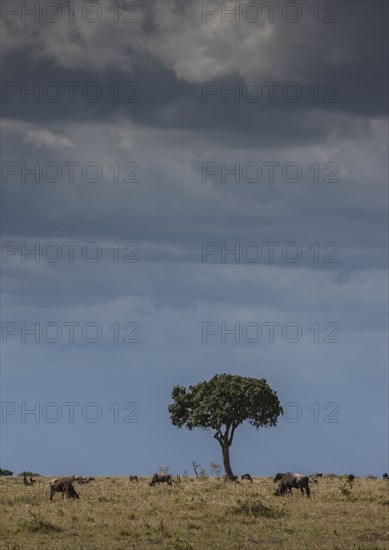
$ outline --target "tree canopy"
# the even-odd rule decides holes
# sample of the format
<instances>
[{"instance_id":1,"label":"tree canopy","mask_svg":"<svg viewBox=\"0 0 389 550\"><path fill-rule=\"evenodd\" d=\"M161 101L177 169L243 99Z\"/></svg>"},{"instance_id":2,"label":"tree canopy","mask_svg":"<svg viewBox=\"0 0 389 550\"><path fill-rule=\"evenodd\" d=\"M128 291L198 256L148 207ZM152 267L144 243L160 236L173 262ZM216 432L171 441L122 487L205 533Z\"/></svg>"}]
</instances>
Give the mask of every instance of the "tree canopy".
<instances>
[{"instance_id":1,"label":"tree canopy","mask_svg":"<svg viewBox=\"0 0 389 550\"><path fill-rule=\"evenodd\" d=\"M283 413L277 394L267 383L265 379L258 379L229 374L217 374L211 380L202 382L187 389L178 385L173 388L172 393L173 403L168 407L172 423L179 428L185 427L192 431L196 427L214 430L214 436L222 447L223 453L223 458L226 474L229 478L233 477L229 462L228 448L231 446L236 428L246 421L256 428L276 426L278 417Z\"/></svg>"}]
</instances>

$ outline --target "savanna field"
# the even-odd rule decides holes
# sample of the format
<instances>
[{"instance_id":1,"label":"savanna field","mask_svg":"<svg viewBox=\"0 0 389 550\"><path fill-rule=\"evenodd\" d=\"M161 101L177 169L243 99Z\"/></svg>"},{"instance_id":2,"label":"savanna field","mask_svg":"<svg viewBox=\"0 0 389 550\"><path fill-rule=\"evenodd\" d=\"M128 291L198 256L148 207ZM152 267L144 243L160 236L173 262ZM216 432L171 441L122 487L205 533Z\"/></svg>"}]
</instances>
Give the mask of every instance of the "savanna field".
<instances>
[{"instance_id":1,"label":"savanna field","mask_svg":"<svg viewBox=\"0 0 389 550\"><path fill-rule=\"evenodd\" d=\"M53 501L49 501L49 478L38 478L34 487L24 486L22 477L0 478L1 549L12 550L101 550L118 550L156 548L176 550L262 548L268 549L372 550L389 549L389 482L381 479L357 478L352 485L336 477L323 477L315 484L311 483L312 494L309 500L294 488L292 497L276 497L273 493L276 486L270 478L254 478L254 482L227 483L213 478L206 479L184 478L180 484L149 487L150 478L140 478L137 484L124 477L100 477L94 482L83 485L74 485L80 496L80 500L62 499L60 494L56 494Z\"/></svg>"}]
</instances>

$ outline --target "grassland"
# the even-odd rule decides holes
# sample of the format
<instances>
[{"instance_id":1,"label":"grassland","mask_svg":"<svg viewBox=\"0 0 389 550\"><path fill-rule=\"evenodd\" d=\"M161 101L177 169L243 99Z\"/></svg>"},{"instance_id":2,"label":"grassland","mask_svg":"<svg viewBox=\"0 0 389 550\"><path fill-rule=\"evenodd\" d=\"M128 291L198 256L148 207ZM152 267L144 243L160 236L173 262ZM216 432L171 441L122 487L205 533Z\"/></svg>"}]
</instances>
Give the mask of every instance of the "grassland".
<instances>
[{"instance_id":1,"label":"grassland","mask_svg":"<svg viewBox=\"0 0 389 550\"><path fill-rule=\"evenodd\" d=\"M0 548L10 550L119 550L153 548L177 550L251 549L372 550L389 548L389 482L377 479L356 479L350 491L339 479L325 477L312 486L311 499L301 496L295 489L292 497L277 497L273 496L274 486L270 478L255 478L254 482L226 483L215 479L201 480L186 478L178 485L149 487L147 478L140 479L138 485L122 477L102 477L87 485L74 485L80 493L80 500L62 500L59 493L49 502L49 478L39 478L34 487L24 487L22 478L0 478L0 513L1 517Z\"/></svg>"}]
</instances>

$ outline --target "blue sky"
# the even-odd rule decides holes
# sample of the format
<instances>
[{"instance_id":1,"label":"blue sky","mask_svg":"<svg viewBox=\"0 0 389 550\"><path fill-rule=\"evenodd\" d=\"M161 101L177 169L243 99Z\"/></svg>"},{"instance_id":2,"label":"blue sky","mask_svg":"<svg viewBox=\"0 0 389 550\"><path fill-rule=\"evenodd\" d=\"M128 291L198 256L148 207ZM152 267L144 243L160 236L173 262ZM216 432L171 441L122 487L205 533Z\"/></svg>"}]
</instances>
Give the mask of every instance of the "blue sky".
<instances>
[{"instance_id":1,"label":"blue sky","mask_svg":"<svg viewBox=\"0 0 389 550\"><path fill-rule=\"evenodd\" d=\"M194 384L223 372L266 379L286 409L276 428L258 431L246 424L237 430L230 457L235 474L272 475L278 471L327 472L382 475L388 469L387 224L387 4L380 2L337 2L335 12L309 10L307 3L285 3L271 15L262 2L237 2L237 12L228 15L220 2L168 2L119 4L80 2L72 16L56 3L39 2L36 16L23 12L22 4L10 2L3 12L2 167L2 240L1 467L15 471L32 470L43 474L150 475L163 465L175 472L191 471L192 460L208 469L211 461L222 462L219 447L209 432L178 430L171 425L167 409L173 386Z\"/></svg>"}]
</instances>

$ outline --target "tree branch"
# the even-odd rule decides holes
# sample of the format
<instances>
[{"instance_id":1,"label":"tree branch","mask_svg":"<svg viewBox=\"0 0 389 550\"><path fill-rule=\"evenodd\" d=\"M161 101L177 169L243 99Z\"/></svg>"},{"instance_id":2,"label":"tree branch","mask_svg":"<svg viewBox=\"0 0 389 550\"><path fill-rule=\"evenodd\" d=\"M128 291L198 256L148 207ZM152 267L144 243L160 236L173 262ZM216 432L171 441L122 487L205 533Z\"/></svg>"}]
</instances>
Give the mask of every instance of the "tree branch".
<instances>
[{"instance_id":1,"label":"tree branch","mask_svg":"<svg viewBox=\"0 0 389 550\"><path fill-rule=\"evenodd\" d=\"M222 441L222 435L220 429L216 431L214 435L214 438L217 439L221 446L223 442Z\"/></svg>"},{"instance_id":2,"label":"tree branch","mask_svg":"<svg viewBox=\"0 0 389 550\"><path fill-rule=\"evenodd\" d=\"M223 443L225 446L229 446L229 432L231 425L229 424L227 425L226 426L225 433L223 435Z\"/></svg>"},{"instance_id":3,"label":"tree branch","mask_svg":"<svg viewBox=\"0 0 389 550\"><path fill-rule=\"evenodd\" d=\"M231 446L233 439L234 433L236 428L236 424L234 424L233 423L232 428L230 435L228 439L228 446Z\"/></svg>"}]
</instances>

